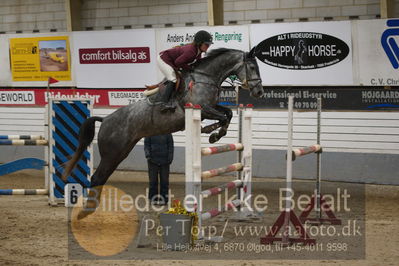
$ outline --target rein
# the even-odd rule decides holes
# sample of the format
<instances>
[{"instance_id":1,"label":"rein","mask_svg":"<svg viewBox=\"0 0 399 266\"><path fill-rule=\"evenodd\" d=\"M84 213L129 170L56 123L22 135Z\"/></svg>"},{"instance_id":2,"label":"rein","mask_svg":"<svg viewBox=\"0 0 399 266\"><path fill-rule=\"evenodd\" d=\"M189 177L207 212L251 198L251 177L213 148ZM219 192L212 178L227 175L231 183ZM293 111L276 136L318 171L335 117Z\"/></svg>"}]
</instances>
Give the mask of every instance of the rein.
<instances>
[{"instance_id":1,"label":"rein","mask_svg":"<svg viewBox=\"0 0 399 266\"><path fill-rule=\"evenodd\" d=\"M213 83L209 82L201 81L196 81L192 75L190 73L191 79L192 79L194 83L200 83L210 85L219 89L219 87L216 83L212 82ZM204 72L199 71L195 71L194 69L194 73L198 74L212 78L213 77L209 74Z\"/></svg>"},{"instance_id":2,"label":"rein","mask_svg":"<svg viewBox=\"0 0 399 266\"><path fill-rule=\"evenodd\" d=\"M243 64L239 69L239 70L245 67L245 78L243 82L240 82L240 85L245 87L250 88L250 82L256 82L253 87L254 87L258 86L261 82L261 78L252 79L248 79L249 75L248 65L248 61L245 52L243 52ZM192 75L193 74L190 74L191 78L194 83L200 83L209 85L216 88L220 89L220 86L218 85L214 82L196 81ZM212 80L213 76L205 72L199 71L194 70L194 73L208 77ZM230 83L231 87L234 87L234 83L226 80L224 82Z\"/></svg>"}]
</instances>

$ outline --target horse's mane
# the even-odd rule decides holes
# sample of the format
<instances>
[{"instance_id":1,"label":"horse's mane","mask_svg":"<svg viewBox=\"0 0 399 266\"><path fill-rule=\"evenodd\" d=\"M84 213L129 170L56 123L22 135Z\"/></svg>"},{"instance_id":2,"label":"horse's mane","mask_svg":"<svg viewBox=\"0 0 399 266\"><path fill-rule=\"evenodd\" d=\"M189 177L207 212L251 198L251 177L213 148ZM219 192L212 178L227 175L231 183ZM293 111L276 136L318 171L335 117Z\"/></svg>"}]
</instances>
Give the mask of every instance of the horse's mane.
<instances>
[{"instance_id":1,"label":"horse's mane","mask_svg":"<svg viewBox=\"0 0 399 266\"><path fill-rule=\"evenodd\" d=\"M236 49L222 48L218 48L216 49L212 49L210 52L206 53L205 57L204 57L196 64L197 66L210 61L219 56L227 53L232 51L241 52L241 51Z\"/></svg>"}]
</instances>

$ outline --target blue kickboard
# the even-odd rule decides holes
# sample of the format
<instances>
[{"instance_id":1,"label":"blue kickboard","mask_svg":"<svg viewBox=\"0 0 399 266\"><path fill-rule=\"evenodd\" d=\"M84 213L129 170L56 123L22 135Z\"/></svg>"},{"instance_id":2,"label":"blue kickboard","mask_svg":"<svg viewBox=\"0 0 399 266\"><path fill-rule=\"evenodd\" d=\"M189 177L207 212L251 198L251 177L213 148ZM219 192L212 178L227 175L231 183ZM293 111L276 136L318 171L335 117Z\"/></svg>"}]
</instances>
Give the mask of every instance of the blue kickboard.
<instances>
[{"instance_id":1,"label":"blue kickboard","mask_svg":"<svg viewBox=\"0 0 399 266\"><path fill-rule=\"evenodd\" d=\"M0 165L0 176L15 172L20 170L29 169L33 169L42 170L46 164L46 162L40 159L34 158L24 158L22 159L21 159L10 162L3 164Z\"/></svg>"}]
</instances>

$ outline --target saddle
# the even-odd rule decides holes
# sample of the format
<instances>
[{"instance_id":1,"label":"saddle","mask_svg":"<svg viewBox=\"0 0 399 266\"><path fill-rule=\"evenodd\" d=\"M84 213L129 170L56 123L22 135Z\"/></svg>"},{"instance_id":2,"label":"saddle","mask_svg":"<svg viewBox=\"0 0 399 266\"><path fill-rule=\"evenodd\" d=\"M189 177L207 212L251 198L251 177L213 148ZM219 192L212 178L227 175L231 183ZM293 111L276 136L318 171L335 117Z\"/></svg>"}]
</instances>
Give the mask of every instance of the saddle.
<instances>
[{"instance_id":1,"label":"saddle","mask_svg":"<svg viewBox=\"0 0 399 266\"><path fill-rule=\"evenodd\" d=\"M165 77L162 81L156 84L150 85L145 85L146 89L144 92L144 95L148 97L149 96L155 94L164 88L165 86L166 81L167 81ZM184 89L184 85L182 86L183 88L180 87L182 78L179 76L177 76L175 91L180 89Z\"/></svg>"},{"instance_id":2,"label":"saddle","mask_svg":"<svg viewBox=\"0 0 399 266\"><path fill-rule=\"evenodd\" d=\"M176 75L176 86L174 91L171 97L172 100L175 95L176 95L176 92L184 92L187 88L191 91L193 87L195 82L190 73L189 71L185 72L175 71ZM147 96L147 101L151 104L157 104L162 102L158 100L158 95L159 97L162 93L163 89L167 80L165 77L162 81L156 84L150 85L145 85L146 89L144 92L144 95ZM190 76L190 78L188 82L187 81L187 77Z\"/></svg>"}]
</instances>

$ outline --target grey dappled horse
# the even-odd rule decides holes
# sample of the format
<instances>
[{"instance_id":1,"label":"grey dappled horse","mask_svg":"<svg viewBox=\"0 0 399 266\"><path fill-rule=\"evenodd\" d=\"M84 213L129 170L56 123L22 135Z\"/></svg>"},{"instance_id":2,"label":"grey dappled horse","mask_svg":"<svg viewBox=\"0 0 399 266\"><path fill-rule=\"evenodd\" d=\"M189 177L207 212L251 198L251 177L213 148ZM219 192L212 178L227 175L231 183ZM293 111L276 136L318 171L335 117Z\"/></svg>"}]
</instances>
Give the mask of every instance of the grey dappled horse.
<instances>
[{"instance_id":1,"label":"grey dappled horse","mask_svg":"<svg viewBox=\"0 0 399 266\"><path fill-rule=\"evenodd\" d=\"M160 113L160 107L156 102L157 95L151 96L147 99L120 108L106 117L92 117L86 120L80 129L79 138L79 145L75 153L66 166L63 176L64 181L68 177L86 148L90 145L94 137L96 120L102 122L98 135L98 146L101 159L99 164L91 179L91 187L101 186L105 184L109 177L117 167L128 155L139 140L147 136L166 134L184 130L185 124L185 114L184 107L186 103L199 104L202 108L201 114L203 119L219 120L218 122L202 129L202 133L209 133L220 127L219 131L211 135L209 139L211 143L215 142L225 135L233 114L230 109L217 104L222 82L230 75L236 75L242 82L242 88L250 90L252 97L262 97L263 91L258 66L254 56L254 48L248 53L233 49L220 48L210 51L206 57L199 61L193 72L184 74L181 82L185 89L178 89L174 94L173 100L177 107L175 112ZM192 79L194 83L190 90L187 85Z\"/></svg>"}]
</instances>

